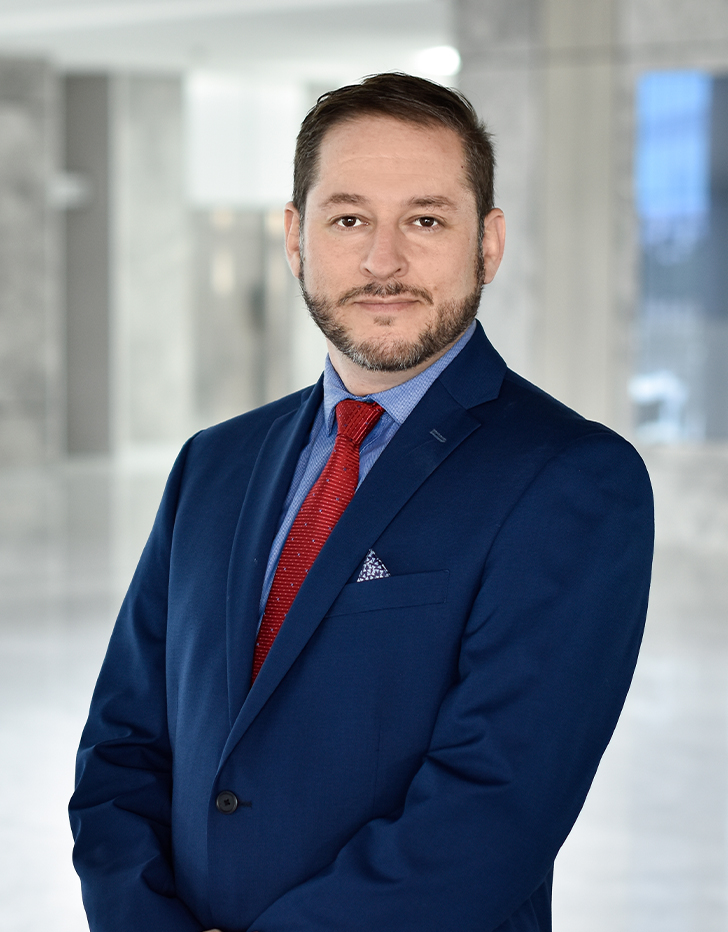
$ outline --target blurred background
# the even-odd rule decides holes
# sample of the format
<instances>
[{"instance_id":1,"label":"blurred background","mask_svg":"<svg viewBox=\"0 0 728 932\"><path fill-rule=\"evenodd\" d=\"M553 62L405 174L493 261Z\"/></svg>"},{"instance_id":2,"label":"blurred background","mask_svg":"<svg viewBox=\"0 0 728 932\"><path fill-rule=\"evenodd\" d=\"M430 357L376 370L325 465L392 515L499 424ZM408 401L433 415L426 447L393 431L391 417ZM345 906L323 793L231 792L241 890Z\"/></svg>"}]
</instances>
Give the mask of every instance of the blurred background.
<instances>
[{"instance_id":1,"label":"blurred background","mask_svg":"<svg viewBox=\"0 0 728 932\"><path fill-rule=\"evenodd\" d=\"M485 292L479 316L508 364L564 401L631 437L651 468L657 504L655 579L646 639L630 697L581 818L559 857L554 894L556 932L718 932L728 929L728 0L22 0L0 0L0 930L81 932L85 925L64 808L72 788L74 754L114 615L150 526L167 471L181 442L195 430L314 381L326 351L303 306L283 256L281 207L289 198L293 142L301 118L322 91L383 69L414 72L465 90L495 134L498 157L497 199L510 224L502 271Z\"/></svg>"}]
</instances>

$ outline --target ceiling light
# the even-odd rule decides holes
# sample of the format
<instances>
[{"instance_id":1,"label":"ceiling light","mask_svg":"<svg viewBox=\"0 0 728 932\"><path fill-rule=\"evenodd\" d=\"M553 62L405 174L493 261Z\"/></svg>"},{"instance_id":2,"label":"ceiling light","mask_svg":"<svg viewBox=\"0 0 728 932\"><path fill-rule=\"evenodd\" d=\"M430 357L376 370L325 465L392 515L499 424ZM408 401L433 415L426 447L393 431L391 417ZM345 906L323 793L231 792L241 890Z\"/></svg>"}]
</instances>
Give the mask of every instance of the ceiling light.
<instances>
[{"instance_id":1,"label":"ceiling light","mask_svg":"<svg viewBox=\"0 0 728 932\"><path fill-rule=\"evenodd\" d=\"M459 71L461 62L458 50L451 46L437 46L422 50L414 56L414 64L416 69L429 75L448 76L454 75Z\"/></svg>"}]
</instances>

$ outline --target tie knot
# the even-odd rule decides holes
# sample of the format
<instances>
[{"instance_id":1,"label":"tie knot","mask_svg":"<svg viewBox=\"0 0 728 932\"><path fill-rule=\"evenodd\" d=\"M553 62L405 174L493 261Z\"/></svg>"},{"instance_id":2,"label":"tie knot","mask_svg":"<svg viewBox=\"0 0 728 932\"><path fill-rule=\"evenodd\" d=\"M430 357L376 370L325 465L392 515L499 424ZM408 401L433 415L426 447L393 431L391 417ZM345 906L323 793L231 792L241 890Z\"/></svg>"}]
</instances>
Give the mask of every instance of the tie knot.
<instances>
[{"instance_id":1,"label":"tie knot","mask_svg":"<svg viewBox=\"0 0 728 932\"><path fill-rule=\"evenodd\" d=\"M338 436L348 439L358 447L379 419L384 409L375 402L364 402L351 399L345 399L336 404L336 414L338 430Z\"/></svg>"}]
</instances>

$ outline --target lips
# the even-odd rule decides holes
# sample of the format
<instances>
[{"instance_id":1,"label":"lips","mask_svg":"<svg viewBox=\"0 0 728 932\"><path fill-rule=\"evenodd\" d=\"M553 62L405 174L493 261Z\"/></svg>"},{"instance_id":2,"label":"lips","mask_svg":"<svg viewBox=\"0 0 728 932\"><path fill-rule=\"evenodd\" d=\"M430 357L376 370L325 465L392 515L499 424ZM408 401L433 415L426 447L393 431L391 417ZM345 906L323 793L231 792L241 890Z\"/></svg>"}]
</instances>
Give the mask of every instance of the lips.
<instances>
[{"instance_id":1,"label":"lips","mask_svg":"<svg viewBox=\"0 0 728 932\"><path fill-rule=\"evenodd\" d=\"M356 303L369 306L382 307L388 307L418 303L420 302L420 299L413 297L402 296L404 297L392 300L356 299L348 303Z\"/></svg>"},{"instance_id":2,"label":"lips","mask_svg":"<svg viewBox=\"0 0 728 932\"><path fill-rule=\"evenodd\" d=\"M374 304L381 306L415 303L420 301L431 306L434 304L432 296L426 289L413 286L405 286L400 283L396 283L386 286L371 283L362 287L352 289L340 297L338 301L338 306L344 306L351 303Z\"/></svg>"}]
</instances>

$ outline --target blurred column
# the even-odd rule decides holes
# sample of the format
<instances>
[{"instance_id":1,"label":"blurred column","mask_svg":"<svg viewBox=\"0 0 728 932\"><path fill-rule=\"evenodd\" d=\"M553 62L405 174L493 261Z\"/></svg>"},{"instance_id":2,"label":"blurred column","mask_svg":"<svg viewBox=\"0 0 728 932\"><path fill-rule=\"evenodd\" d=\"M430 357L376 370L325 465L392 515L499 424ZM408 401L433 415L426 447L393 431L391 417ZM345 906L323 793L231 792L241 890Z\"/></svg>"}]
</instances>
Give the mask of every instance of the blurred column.
<instances>
[{"instance_id":1,"label":"blurred column","mask_svg":"<svg viewBox=\"0 0 728 932\"><path fill-rule=\"evenodd\" d=\"M219 208L210 210L194 210L195 330L198 419L202 427L230 418L265 402L265 317L263 272L264 264L263 217L260 212Z\"/></svg>"},{"instance_id":2,"label":"blurred column","mask_svg":"<svg viewBox=\"0 0 728 932\"><path fill-rule=\"evenodd\" d=\"M460 84L495 132L498 161L497 202L504 208L510 227L503 269L490 291L486 289L481 317L510 364L586 415L628 431L629 411L626 391L629 369L629 320L620 301L614 259L616 182L615 177L615 25L617 0L456 0L455 7L462 63Z\"/></svg>"},{"instance_id":3,"label":"blurred column","mask_svg":"<svg viewBox=\"0 0 728 932\"><path fill-rule=\"evenodd\" d=\"M540 25L538 0L454 0L455 33L462 64L458 85L472 102L495 137L497 166L496 177L496 202L506 213L507 237L505 257L494 283L485 289L479 315L490 338L512 367L528 377L535 377L534 319L537 309L537 227L540 198L538 170L542 159L541 128L537 66L539 59Z\"/></svg>"},{"instance_id":4,"label":"blurred column","mask_svg":"<svg viewBox=\"0 0 728 932\"><path fill-rule=\"evenodd\" d=\"M189 76L186 84L188 176L188 197L193 208L195 285L194 290L195 343L199 426L206 426L282 396L314 382L320 374L326 351L324 340L307 313L298 285L287 266L284 244L283 207L290 197L291 168L296 136L309 102L300 84L290 81L270 82L233 74L198 72Z\"/></svg>"},{"instance_id":5,"label":"blurred column","mask_svg":"<svg viewBox=\"0 0 728 932\"><path fill-rule=\"evenodd\" d=\"M631 427L627 388L631 365L628 349L631 322L620 306L615 258L617 182L614 169L617 154L615 100L617 77L615 56L617 0L543 0L544 63L543 90L544 125L543 148L543 201L540 230L542 272L541 309L535 334L539 347L538 372L542 386L582 413L627 432Z\"/></svg>"},{"instance_id":6,"label":"blurred column","mask_svg":"<svg viewBox=\"0 0 728 932\"><path fill-rule=\"evenodd\" d=\"M66 273L67 447L70 454L109 453L111 444L110 403L110 336L111 262L109 197L110 145L110 78L105 75L70 75L64 80L65 102L65 155L67 172L85 186L86 197L67 208L65 233Z\"/></svg>"},{"instance_id":7,"label":"blurred column","mask_svg":"<svg viewBox=\"0 0 728 932\"><path fill-rule=\"evenodd\" d=\"M221 208L194 211L195 327L197 420L200 427L224 420L317 381L326 353L324 339L311 320L300 293L299 285L287 266L284 249L283 218L281 209L260 210Z\"/></svg>"},{"instance_id":8,"label":"blurred column","mask_svg":"<svg viewBox=\"0 0 728 932\"><path fill-rule=\"evenodd\" d=\"M190 430L193 400L193 369L189 253L189 221L184 194L184 141L181 80L173 77L118 76L113 79L111 104L113 109L112 203L113 221L112 387L113 439L114 449L121 452L141 447L177 445Z\"/></svg>"},{"instance_id":9,"label":"blurred column","mask_svg":"<svg viewBox=\"0 0 728 932\"><path fill-rule=\"evenodd\" d=\"M62 334L59 292L58 241L56 219L49 201L50 185L57 159L56 137L58 97L56 76L45 62L27 60L0 60L0 465L40 463L58 456L63 445Z\"/></svg>"},{"instance_id":10,"label":"blurred column","mask_svg":"<svg viewBox=\"0 0 728 932\"><path fill-rule=\"evenodd\" d=\"M89 178L89 203L68 215L67 265L69 388L69 446L72 453L126 453L178 446L192 428L193 370L189 253L189 224L184 195L184 144L181 81L172 77L140 76L72 75L66 81L68 121L67 168Z\"/></svg>"}]
</instances>

